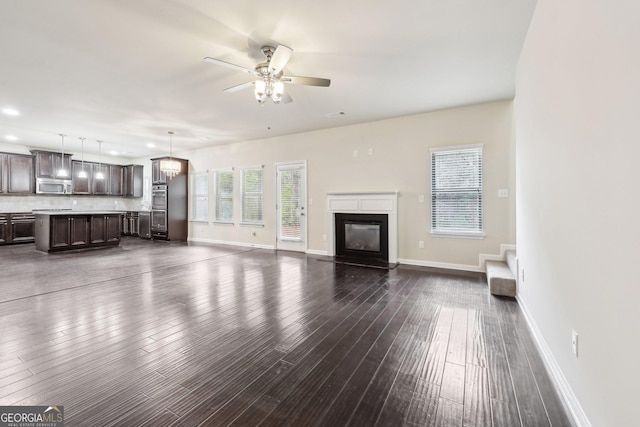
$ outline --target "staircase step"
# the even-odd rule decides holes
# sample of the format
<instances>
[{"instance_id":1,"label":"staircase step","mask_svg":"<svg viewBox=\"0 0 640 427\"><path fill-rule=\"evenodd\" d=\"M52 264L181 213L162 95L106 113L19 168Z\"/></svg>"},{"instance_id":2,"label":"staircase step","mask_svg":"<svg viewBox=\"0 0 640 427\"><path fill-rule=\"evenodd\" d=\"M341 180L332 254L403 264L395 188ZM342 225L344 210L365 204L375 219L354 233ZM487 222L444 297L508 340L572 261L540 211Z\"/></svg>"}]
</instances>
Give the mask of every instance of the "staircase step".
<instances>
[{"instance_id":1,"label":"staircase step","mask_svg":"<svg viewBox=\"0 0 640 427\"><path fill-rule=\"evenodd\" d=\"M515 277L517 276L516 251L514 250L506 250L505 255L506 261L509 268L514 276Z\"/></svg>"},{"instance_id":2,"label":"staircase step","mask_svg":"<svg viewBox=\"0 0 640 427\"><path fill-rule=\"evenodd\" d=\"M496 295L515 297L516 295L516 283L515 276L507 263L503 261L486 261L485 268L486 266L486 273L489 289L491 294Z\"/></svg>"}]
</instances>

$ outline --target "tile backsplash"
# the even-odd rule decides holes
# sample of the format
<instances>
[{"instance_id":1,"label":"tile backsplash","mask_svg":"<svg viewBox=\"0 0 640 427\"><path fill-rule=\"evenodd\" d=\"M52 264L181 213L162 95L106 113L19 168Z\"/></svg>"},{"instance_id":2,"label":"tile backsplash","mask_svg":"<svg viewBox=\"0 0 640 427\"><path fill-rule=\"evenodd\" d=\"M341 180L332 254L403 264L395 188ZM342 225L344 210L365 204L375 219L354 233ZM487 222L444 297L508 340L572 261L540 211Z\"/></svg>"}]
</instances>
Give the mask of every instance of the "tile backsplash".
<instances>
[{"instance_id":1,"label":"tile backsplash","mask_svg":"<svg viewBox=\"0 0 640 427\"><path fill-rule=\"evenodd\" d=\"M139 198L100 197L64 195L30 195L28 196L0 196L0 213L25 212L29 212L34 209L67 209L88 211L97 210L105 210L109 211L113 210L126 211L130 210L134 211L145 210L149 209L147 201Z\"/></svg>"}]
</instances>

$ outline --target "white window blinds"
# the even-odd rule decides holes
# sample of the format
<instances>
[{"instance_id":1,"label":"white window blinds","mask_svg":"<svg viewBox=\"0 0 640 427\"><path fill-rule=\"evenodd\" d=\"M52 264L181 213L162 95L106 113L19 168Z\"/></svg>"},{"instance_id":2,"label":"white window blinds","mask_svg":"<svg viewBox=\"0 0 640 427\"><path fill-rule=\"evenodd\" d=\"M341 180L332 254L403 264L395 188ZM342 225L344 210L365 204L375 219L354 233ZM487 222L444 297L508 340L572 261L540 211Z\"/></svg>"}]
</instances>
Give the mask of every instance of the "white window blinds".
<instances>
[{"instance_id":1,"label":"white window blinds","mask_svg":"<svg viewBox=\"0 0 640 427\"><path fill-rule=\"evenodd\" d=\"M482 235L483 229L482 206L482 146L476 146L431 151L431 170L432 210L431 225L432 233L471 235Z\"/></svg>"},{"instance_id":2,"label":"white window blinds","mask_svg":"<svg viewBox=\"0 0 640 427\"><path fill-rule=\"evenodd\" d=\"M242 170L241 178L242 208L242 223L263 225L263 169L259 167L257 168L247 168Z\"/></svg>"},{"instance_id":3,"label":"white window blinds","mask_svg":"<svg viewBox=\"0 0 640 427\"><path fill-rule=\"evenodd\" d=\"M233 222L233 185L233 170L215 171L216 198L215 199L215 221L222 222Z\"/></svg>"},{"instance_id":4,"label":"white window blinds","mask_svg":"<svg viewBox=\"0 0 640 427\"><path fill-rule=\"evenodd\" d=\"M208 221L208 204L209 198L208 193L209 189L208 182L208 172L196 172L191 175L191 221Z\"/></svg>"}]
</instances>

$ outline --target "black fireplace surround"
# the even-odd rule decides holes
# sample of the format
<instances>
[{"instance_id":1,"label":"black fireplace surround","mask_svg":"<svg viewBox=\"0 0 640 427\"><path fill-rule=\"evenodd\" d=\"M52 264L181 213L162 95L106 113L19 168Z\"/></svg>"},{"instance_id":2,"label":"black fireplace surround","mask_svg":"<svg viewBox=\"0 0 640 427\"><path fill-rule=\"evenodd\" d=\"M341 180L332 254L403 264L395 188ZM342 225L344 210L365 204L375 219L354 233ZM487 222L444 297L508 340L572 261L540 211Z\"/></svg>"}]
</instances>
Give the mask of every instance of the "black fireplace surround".
<instances>
[{"instance_id":1,"label":"black fireplace surround","mask_svg":"<svg viewBox=\"0 0 640 427\"><path fill-rule=\"evenodd\" d=\"M389 257L388 224L388 215L383 214L335 213L335 258L359 261L365 263L370 262L377 263L379 262L388 263Z\"/></svg>"}]
</instances>

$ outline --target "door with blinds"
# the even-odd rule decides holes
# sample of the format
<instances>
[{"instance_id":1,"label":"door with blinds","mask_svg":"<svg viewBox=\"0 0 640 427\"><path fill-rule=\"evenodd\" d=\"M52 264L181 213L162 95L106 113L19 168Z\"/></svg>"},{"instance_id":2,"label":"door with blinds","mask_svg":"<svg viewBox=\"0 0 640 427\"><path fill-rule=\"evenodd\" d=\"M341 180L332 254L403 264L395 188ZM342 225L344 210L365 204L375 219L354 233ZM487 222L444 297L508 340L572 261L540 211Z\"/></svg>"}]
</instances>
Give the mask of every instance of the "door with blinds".
<instances>
[{"instance_id":1,"label":"door with blinds","mask_svg":"<svg viewBox=\"0 0 640 427\"><path fill-rule=\"evenodd\" d=\"M306 251L306 231L307 227L306 196L306 162L298 162L296 163L280 163L276 164L277 203L276 207L277 215L277 250Z\"/></svg>"}]
</instances>

